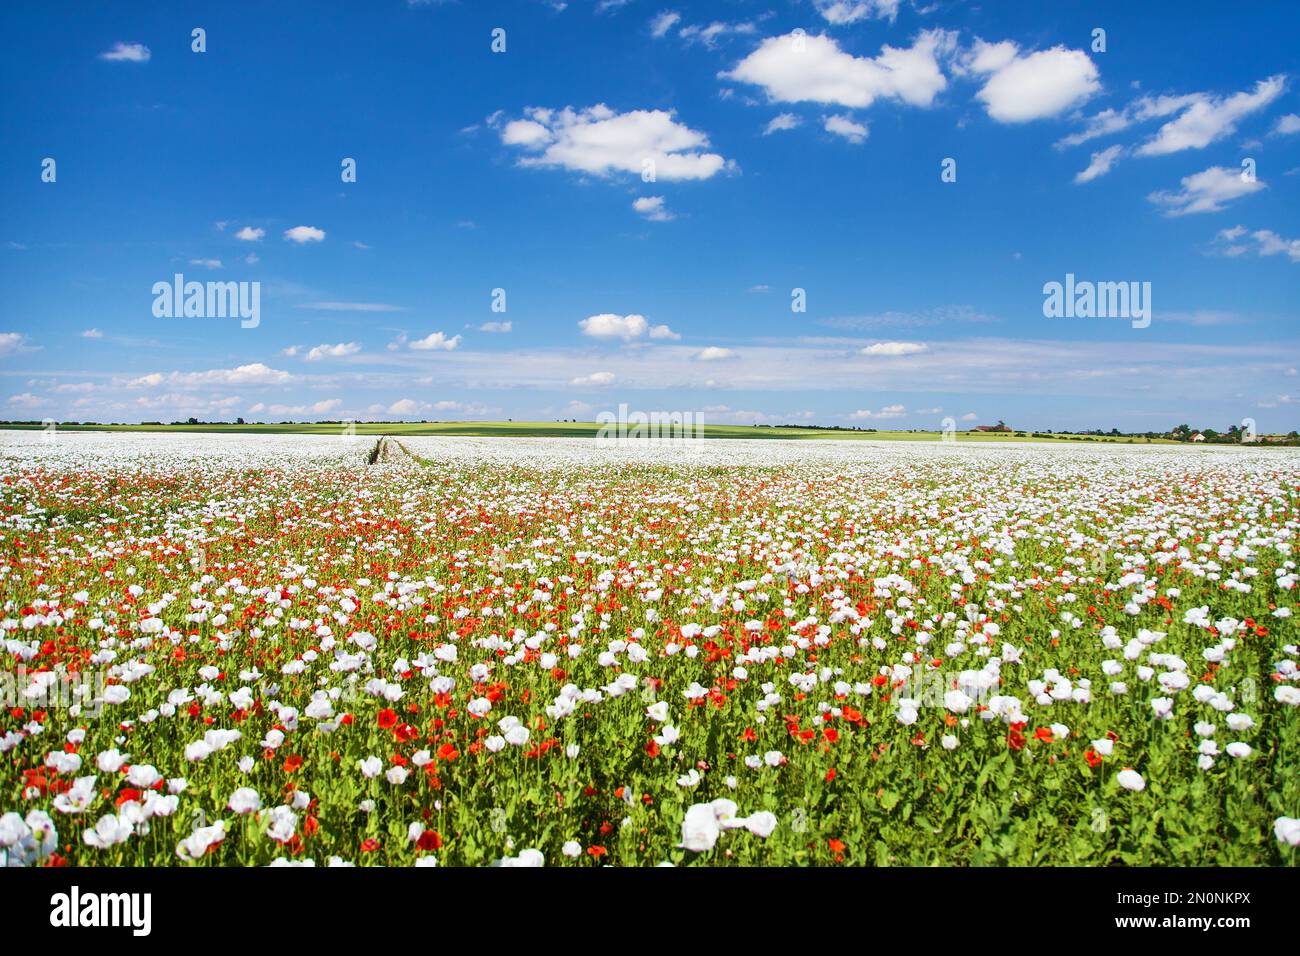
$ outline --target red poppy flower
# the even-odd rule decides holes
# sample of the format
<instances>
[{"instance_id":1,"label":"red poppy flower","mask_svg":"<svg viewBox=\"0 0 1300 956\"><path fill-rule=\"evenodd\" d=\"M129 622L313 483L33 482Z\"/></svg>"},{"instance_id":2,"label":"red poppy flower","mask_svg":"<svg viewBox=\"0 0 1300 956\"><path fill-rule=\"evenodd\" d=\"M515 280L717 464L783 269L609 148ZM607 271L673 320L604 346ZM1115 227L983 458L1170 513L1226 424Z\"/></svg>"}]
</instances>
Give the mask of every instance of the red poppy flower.
<instances>
[{"instance_id":1,"label":"red poppy flower","mask_svg":"<svg viewBox=\"0 0 1300 956\"><path fill-rule=\"evenodd\" d=\"M391 709L385 708L377 714L378 726L382 729L390 729L395 726L398 720L398 715Z\"/></svg>"}]
</instances>

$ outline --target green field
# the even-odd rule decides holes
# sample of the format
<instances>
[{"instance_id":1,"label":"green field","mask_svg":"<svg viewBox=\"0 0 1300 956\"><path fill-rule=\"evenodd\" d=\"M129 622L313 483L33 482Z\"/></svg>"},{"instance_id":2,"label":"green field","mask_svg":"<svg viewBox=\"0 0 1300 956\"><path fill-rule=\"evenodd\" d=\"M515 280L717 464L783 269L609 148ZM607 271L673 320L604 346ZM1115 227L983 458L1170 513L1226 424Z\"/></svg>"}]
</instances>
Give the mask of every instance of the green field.
<instances>
[{"instance_id":1,"label":"green field","mask_svg":"<svg viewBox=\"0 0 1300 956\"><path fill-rule=\"evenodd\" d=\"M601 426L594 422L357 422L354 429L359 435L595 438ZM785 439L798 440L821 439L907 441L938 441L942 437L939 431L861 431L842 429L771 426L704 425L704 437L726 439ZM60 431L90 431L309 434L336 435L343 427L341 423L296 423L246 424L201 423L191 424L58 424ZM1123 436L1083 436L1057 433L1050 438L1030 437L1030 432L992 433L957 432L957 440L964 442L1093 442L1155 444L1182 444L1171 440ZM3 429L33 430L42 428L41 423L7 423L0 425Z\"/></svg>"}]
</instances>

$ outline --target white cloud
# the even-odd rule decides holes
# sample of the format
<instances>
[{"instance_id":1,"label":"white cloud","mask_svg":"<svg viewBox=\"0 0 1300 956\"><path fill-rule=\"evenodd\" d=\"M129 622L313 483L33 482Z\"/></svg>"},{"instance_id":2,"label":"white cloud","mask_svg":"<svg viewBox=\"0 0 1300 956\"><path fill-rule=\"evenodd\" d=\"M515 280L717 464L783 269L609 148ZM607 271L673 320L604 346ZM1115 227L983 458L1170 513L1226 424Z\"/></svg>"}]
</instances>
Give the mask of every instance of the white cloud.
<instances>
[{"instance_id":1,"label":"white cloud","mask_svg":"<svg viewBox=\"0 0 1300 956\"><path fill-rule=\"evenodd\" d=\"M1086 53L1061 46L1024 55L1013 41L990 44L978 39L962 61L964 69L989 77L977 95L992 118L1003 123L1019 123L1055 116L1077 105L1100 90L1098 70Z\"/></svg>"},{"instance_id":2,"label":"white cloud","mask_svg":"<svg viewBox=\"0 0 1300 956\"><path fill-rule=\"evenodd\" d=\"M0 334L0 356L12 354L24 350L24 345L26 338L25 334L14 332L4 332Z\"/></svg>"},{"instance_id":3,"label":"white cloud","mask_svg":"<svg viewBox=\"0 0 1300 956\"><path fill-rule=\"evenodd\" d=\"M627 341L644 335L649 327L644 316L637 314L621 315L608 313L591 316L578 322L584 335L596 338L609 339L617 338Z\"/></svg>"},{"instance_id":4,"label":"white cloud","mask_svg":"<svg viewBox=\"0 0 1300 956\"><path fill-rule=\"evenodd\" d=\"M135 42L122 42L118 41L109 50L99 54L99 59L112 62L132 62L139 63L148 62L152 56L148 46Z\"/></svg>"},{"instance_id":5,"label":"white cloud","mask_svg":"<svg viewBox=\"0 0 1300 956\"><path fill-rule=\"evenodd\" d=\"M709 346L698 352L692 357L699 361L717 361L730 359L736 357L736 353L732 349L714 346Z\"/></svg>"},{"instance_id":6,"label":"white cloud","mask_svg":"<svg viewBox=\"0 0 1300 956\"><path fill-rule=\"evenodd\" d=\"M1286 239L1269 230L1257 230L1250 235L1258 244L1258 255L1263 256L1269 256L1284 253L1294 262L1300 262L1300 239Z\"/></svg>"},{"instance_id":7,"label":"white cloud","mask_svg":"<svg viewBox=\"0 0 1300 956\"><path fill-rule=\"evenodd\" d=\"M97 328L90 328L85 330L81 333L81 337L91 339L100 339L104 337L102 331Z\"/></svg>"},{"instance_id":8,"label":"white cloud","mask_svg":"<svg viewBox=\"0 0 1300 956\"><path fill-rule=\"evenodd\" d=\"M875 343L861 349L861 354L871 356L881 356L896 357L917 354L928 351L928 345L921 343L897 341L884 341Z\"/></svg>"},{"instance_id":9,"label":"white cloud","mask_svg":"<svg viewBox=\"0 0 1300 956\"><path fill-rule=\"evenodd\" d=\"M245 226L235 233L235 238L242 241L259 241L264 237L265 231L260 228Z\"/></svg>"},{"instance_id":10,"label":"white cloud","mask_svg":"<svg viewBox=\"0 0 1300 956\"><path fill-rule=\"evenodd\" d=\"M449 338L441 330L432 333L421 339L409 342L409 349L423 351L440 350L451 351L456 349L462 341L462 336L456 335Z\"/></svg>"},{"instance_id":11,"label":"white cloud","mask_svg":"<svg viewBox=\"0 0 1300 956\"><path fill-rule=\"evenodd\" d=\"M1196 93L1181 95L1143 96L1119 110L1111 108L1102 111L1087 119L1083 130L1066 136L1055 145L1059 148L1079 145L1090 140L1119 132L1135 124L1172 115L1205 98L1205 94Z\"/></svg>"},{"instance_id":12,"label":"white cloud","mask_svg":"<svg viewBox=\"0 0 1300 956\"><path fill-rule=\"evenodd\" d=\"M846 115L833 115L825 118L824 127L826 131L846 139L853 144L862 144L867 138L870 130L864 125L856 122Z\"/></svg>"},{"instance_id":13,"label":"white cloud","mask_svg":"<svg viewBox=\"0 0 1300 956\"><path fill-rule=\"evenodd\" d=\"M692 25L681 28L678 33L679 37L688 45L697 42L710 49L715 49L720 38L737 35L751 35L755 33L757 28L751 23L746 22L738 23L727 23L719 21L714 21L706 26Z\"/></svg>"},{"instance_id":14,"label":"white cloud","mask_svg":"<svg viewBox=\"0 0 1300 956\"><path fill-rule=\"evenodd\" d=\"M202 258L189 259L189 264L195 265L214 270L222 268L222 263L220 259Z\"/></svg>"},{"instance_id":15,"label":"white cloud","mask_svg":"<svg viewBox=\"0 0 1300 956\"><path fill-rule=\"evenodd\" d=\"M672 213L666 209L664 197L659 196L651 197L638 197L632 204L635 211L649 221L662 222L671 221L674 217Z\"/></svg>"},{"instance_id":16,"label":"white cloud","mask_svg":"<svg viewBox=\"0 0 1300 956\"><path fill-rule=\"evenodd\" d=\"M324 414L329 412L342 405L341 399L329 399L316 402L310 406L310 410L317 414Z\"/></svg>"},{"instance_id":17,"label":"white cloud","mask_svg":"<svg viewBox=\"0 0 1300 956\"><path fill-rule=\"evenodd\" d=\"M649 338L653 340L680 340L681 336L664 323L650 328L649 333Z\"/></svg>"},{"instance_id":18,"label":"white cloud","mask_svg":"<svg viewBox=\"0 0 1300 956\"><path fill-rule=\"evenodd\" d=\"M500 129L501 143L523 149L527 154L519 160L520 165L559 168L601 176L623 173L641 174L652 162L656 178L669 181L707 179L732 165L719 154L705 151L709 146L708 136L676 121L675 113L661 110L636 110L618 114L602 103L579 111L568 107L558 110L531 107L525 110L526 119L511 120Z\"/></svg>"},{"instance_id":19,"label":"white cloud","mask_svg":"<svg viewBox=\"0 0 1300 956\"><path fill-rule=\"evenodd\" d=\"M600 371L585 376L581 376L574 378L570 381L570 385L581 386L605 386L613 383L616 377L613 373L606 371Z\"/></svg>"},{"instance_id":20,"label":"white cloud","mask_svg":"<svg viewBox=\"0 0 1300 956\"><path fill-rule=\"evenodd\" d=\"M826 36L807 36L793 33L765 39L756 49L720 78L763 87L770 101L778 102L816 102L854 108L868 108L877 98L894 99L917 107L931 107L936 95L948 86L937 59L948 54L955 47L955 34L940 29L920 32L909 49L884 46L878 57L856 57L842 50L834 39Z\"/></svg>"},{"instance_id":21,"label":"white cloud","mask_svg":"<svg viewBox=\"0 0 1300 956\"><path fill-rule=\"evenodd\" d=\"M878 411L866 410L857 410L848 415L852 419L860 420L881 419L891 419L903 417L907 414L905 406L901 404L886 405Z\"/></svg>"},{"instance_id":22,"label":"white cloud","mask_svg":"<svg viewBox=\"0 0 1300 956\"><path fill-rule=\"evenodd\" d=\"M770 135L775 132L790 130L798 127L801 123L799 117L792 113L784 112L779 114L770 121L764 129L763 135Z\"/></svg>"},{"instance_id":23,"label":"white cloud","mask_svg":"<svg viewBox=\"0 0 1300 956\"><path fill-rule=\"evenodd\" d=\"M396 416L412 416L420 413L429 410L430 406L426 403L422 402L418 402L412 399L406 398L396 401L387 408L387 413Z\"/></svg>"},{"instance_id":24,"label":"white cloud","mask_svg":"<svg viewBox=\"0 0 1300 956\"><path fill-rule=\"evenodd\" d=\"M1226 203L1264 188L1266 184L1255 178L1245 178L1242 171L1224 167L1211 167L1198 173L1184 177L1180 181L1183 188L1177 192L1161 191L1151 193L1147 198L1154 204L1165 207L1165 215L1178 216L1189 214L1215 212L1222 210Z\"/></svg>"},{"instance_id":25,"label":"white cloud","mask_svg":"<svg viewBox=\"0 0 1300 956\"><path fill-rule=\"evenodd\" d=\"M1279 117L1273 129L1274 135L1288 135L1300 133L1300 115L1294 114L1286 114Z\"/></svg>"},{"instance_id":26,"label":"white cloud","mask_svg":"<svg viewBox=\"0 0 1300 956\"><path fill-rule=\"evenodd\" d=\"M1124 151L1122 146L1116 145L1092 154L1090 164L1073 178L1076 183L1085 183L1104 175L1108 173Z\"/></svg>"},{"instance_id":27,"label":"white cloud","mask_svg":"<svg viewBox=\"0 0 1300 956\"><path fill-rule=\"evenodd\" d=\"M973 412L969 412L961 416L960 420L966 422L977 421L979 416Z\"/></svg>"},{"instance_id":28,"label":"white cloud","mask_svg":"<svg viewBox=\"0 0 1300 956\"><path fill-rule=\"evenodd\" d=\"M848 25L871 17L888 20L892 23L896 18L901 0L813 0L817 10L826 21L834 25Z\"/></svg>"},{"instance_id":29,"label":"white cloud","mask_svg":"<svg viewBox=\"0 0 1300 956\"><path fill-rule=\"evenodd\" d=\"M290 383L294 378L290 373L271 368L262 363L251 363L230 369L216 369L200 372L152 373L129 380L125 384L129 387L155 387L161 385L199 386L204 385L281 385Z\"/></svg>"},{"instance_id":30,"label":"white cloud","mask_svg":"<svg viewBox=\"0 0 1300 956\"><path fill-rule=\"evenodd\" d=\"M360 344L355 342L333 344L321 344L309 350L305 357L305 361L318 361L328 358L339 358L357 354L361 349Z\"/></svg>"},{"instance_id":31,"label":"white cloud","mask_svg":"<svg viewBox=\"0 0 1300 956\"><path fill-rule=\"evenodd\" d=\"M1163 155L1187 149L1200 149L1235 132L1239 121L1250 114L1267 106L1281 94L1285 87L1285 76L1278 75L1258 82L1252 92L1241 92L1225 98L1199 94L1188 97L1189 105L1174 119L1163 125L1154 136L1138 148L1137 153L1144 156Z\"/></svg>"},{"instance_id":32,"label":"white cloud","mask_svg":"<svg viewBox=\"0 0 1300 956\"><path fill-rule=\"evenodd\" d=\"M1257 256L1263 257L1284 254L1293 262L1300 262L1300 239L1287 239L1270 230L1262 229L1251 232L1241 225L1219 230L1216 235L1216 241L1219 245L1217 252L1222 255L1234 258L1254 251Z\"/></svg>"},{"instance_id":33,"label":"white cloud","mask_svg":"<svg viewBox=\"0 0 1300 956\"><path fill-rule=\"evenodd\" d=\"M677 12L669 11L664 11L655 16L652 20L650 26L651 36L655 38L662 38L671 30L673 26L681 20L681 16Z\"/></svg>"},{"instance_id":34,"label":"white cloud","mask_svg":"<svg viewBox=\"0 0 1300 956\"><path fill-rule=\"evenodd\" d=\"M512 321L489 321L478 326L478 331L488 333L510 333L512 330Z\"/></svg>"},{"instance_id":35,"label":"white cloud","mask_svg":"<svg viewBox=\"0 0 1300 956\"><path fill-rule=\"evenodd\" d=\"M285 239L300 244L322 241L326 235L324 231L312 226L304 226L300 225L287 230L283 234Z\"/></svg>"}]
</instances>

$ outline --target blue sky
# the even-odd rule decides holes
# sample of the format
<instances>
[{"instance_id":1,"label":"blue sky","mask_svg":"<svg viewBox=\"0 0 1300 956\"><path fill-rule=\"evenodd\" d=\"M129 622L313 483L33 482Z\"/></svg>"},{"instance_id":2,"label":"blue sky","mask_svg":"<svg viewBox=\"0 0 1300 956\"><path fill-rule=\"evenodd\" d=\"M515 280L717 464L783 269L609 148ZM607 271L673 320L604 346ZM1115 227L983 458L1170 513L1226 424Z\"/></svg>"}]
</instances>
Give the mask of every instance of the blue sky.
<instances>
[{"instance_id":1,"label":"blue sky","mask_svg":"<svg viewBox=\"0 0 1300 956\"><path fill-rule=\"evenodd\" d=\"M588 419L625 401L634 409L690 411L716 423L810 423L927 429L1003 419L1017 427L1167 429L1181 422L1223 429L1250 416L1262 432L1299 428L1300 112L1295 4L1068 3L840 0L405 2L120 4L8 3L0 15L0 279L0 418L73 420ZM1121 318L1045 318L1043 286L1071 274L1088 281L1151 283L1150 327ZM179 273L189 281L260 282L260 319L155 317L153 285ZM193 28L206 30L206 52L191 51ZM343 158L356 160L356 182L341 181ZM943 160L956 160L956 182L942 181ZM505 52L493 53L493 29L505 29ZM806 312L792 311L793 289L804 289ZM55 160L55 182L42 182L44 159Z\"/></svg>"}]
</instances>

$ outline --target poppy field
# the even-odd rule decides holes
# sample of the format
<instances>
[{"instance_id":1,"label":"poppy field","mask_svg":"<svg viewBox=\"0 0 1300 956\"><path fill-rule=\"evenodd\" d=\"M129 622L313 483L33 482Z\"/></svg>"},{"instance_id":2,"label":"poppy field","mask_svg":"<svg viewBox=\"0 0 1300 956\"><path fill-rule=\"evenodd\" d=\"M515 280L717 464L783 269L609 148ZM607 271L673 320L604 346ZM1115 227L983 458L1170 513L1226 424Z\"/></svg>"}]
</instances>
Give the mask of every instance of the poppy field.
<instances>
[{"instance_id":1,"label":"poppy field","mask_svg":"<svg viewBox=\"0 0 1300 956\"><path fill-rule=\"evenodd\" d=\"M600 447L592 439L350 438L338 436L5 433L0 436L0 864L16 866L507 865L1295 865L1300 851L1300 639L1295 628L1300 457L1286 450L710 440L665 447Z\"/></svg>"}]
</instances>

